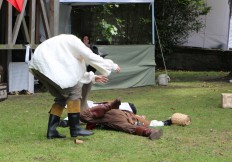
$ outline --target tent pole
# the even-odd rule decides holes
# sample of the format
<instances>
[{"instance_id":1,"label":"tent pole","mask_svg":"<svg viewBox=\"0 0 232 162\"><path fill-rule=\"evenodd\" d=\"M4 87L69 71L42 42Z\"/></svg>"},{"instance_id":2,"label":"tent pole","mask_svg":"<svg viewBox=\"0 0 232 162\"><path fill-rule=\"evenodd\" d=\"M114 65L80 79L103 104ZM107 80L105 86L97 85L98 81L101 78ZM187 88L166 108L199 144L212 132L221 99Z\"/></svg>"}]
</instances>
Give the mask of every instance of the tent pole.
<instances>
[{"instance_id":1,"label":"tent pole","mask_svg":"<svg viewBox=\"0 0 232 162\"><path fill-rule=\"evenodd\" d=\"M152 43L154 46L155 42L155 26L154 28L155 24L154 21L155 23L154 18L154 0L152 0Z\"/></svg>"},{"instance_id":2,"label":"tent pole","mask_svg":"<svg viewBox=\"0 0 232 162\"><path fill-rule=\"evenodd\" d=\"M231 49L230 45L231 46L230 42L231 38L230 39L231 32L230 28L232 28L231 23L232 9L232 0L229 0L229 17L228 30L227 45L227 50L230 50Z\"/></svg>"}]
</instances>

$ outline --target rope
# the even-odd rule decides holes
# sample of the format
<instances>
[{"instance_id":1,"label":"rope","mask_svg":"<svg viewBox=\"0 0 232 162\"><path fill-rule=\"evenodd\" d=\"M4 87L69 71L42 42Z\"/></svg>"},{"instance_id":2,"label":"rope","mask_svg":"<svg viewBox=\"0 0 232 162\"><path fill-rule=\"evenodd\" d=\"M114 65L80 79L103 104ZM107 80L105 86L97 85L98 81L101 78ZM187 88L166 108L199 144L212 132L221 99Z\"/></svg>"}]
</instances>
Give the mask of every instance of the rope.
<instances>
[{"instance_id":1,"label":"rope","mask_svg":"<svg viewBox=\"0 0 232 162\"><path fill-rule=\"evenodd\" d=\"M158 41L161 52L161 54L164 66L166 75L167 75L167 72L166 65L163 53L163 50L161 49L163 49L160 41L159 34L156 22L156 20L154 17L154 21L157 34Z\"/></svg>"}]
</instances>

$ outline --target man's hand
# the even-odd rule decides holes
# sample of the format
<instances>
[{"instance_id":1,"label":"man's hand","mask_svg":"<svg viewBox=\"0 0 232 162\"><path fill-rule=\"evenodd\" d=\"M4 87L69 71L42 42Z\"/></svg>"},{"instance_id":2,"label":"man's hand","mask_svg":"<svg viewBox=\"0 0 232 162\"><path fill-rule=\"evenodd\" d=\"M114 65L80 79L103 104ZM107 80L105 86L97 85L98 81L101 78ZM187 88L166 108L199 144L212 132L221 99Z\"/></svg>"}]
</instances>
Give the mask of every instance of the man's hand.
<instances>
[{"instance_id":1,"label":"man's hand","mask_svg":"<svg viewBox=\"0 0 232 162\"><path fill-rule=\"evenodd\" d=\"M95 78L95 82L100 83L106 83L110 80L105 76L101 75L96 75Z\"/></svg>"},{"instance_id":2,"label":"man's hand","mask_svg":"<svg viewBox=\"0 0 232 162\"><path fill-rule=\"evenodd\" d=\"M115 71L118 73L120 72L120 68L119 65Z\"/></svg>"}]
</instances>

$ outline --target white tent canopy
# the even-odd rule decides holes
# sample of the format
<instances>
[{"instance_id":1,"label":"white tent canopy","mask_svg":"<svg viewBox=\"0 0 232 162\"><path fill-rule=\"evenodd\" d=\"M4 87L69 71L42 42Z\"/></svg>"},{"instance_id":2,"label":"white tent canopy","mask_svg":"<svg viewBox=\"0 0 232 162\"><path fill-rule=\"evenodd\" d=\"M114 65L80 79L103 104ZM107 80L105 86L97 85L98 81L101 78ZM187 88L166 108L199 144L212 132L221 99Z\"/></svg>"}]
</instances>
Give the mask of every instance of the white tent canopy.
<instances>
[{"instance_id":1,"label":"white tent canopy","mask_svg":"<svg viewBox=\"0 0 232 162\"><path fill-rule=\"evenodd\" d=\"M232 29L230 25L231 24L230 15L230 11L229 7L228 0L208 0L206 1L207 5L211 7L211 11L205 16L199 17L203 20L202 21L205 26L202 30L197 33L195 32L190 34L190 36L187 40L187 42L183 45L187 46L205 48L217 48L225 50L232 48Z\"/></svg>"}]
</instances>

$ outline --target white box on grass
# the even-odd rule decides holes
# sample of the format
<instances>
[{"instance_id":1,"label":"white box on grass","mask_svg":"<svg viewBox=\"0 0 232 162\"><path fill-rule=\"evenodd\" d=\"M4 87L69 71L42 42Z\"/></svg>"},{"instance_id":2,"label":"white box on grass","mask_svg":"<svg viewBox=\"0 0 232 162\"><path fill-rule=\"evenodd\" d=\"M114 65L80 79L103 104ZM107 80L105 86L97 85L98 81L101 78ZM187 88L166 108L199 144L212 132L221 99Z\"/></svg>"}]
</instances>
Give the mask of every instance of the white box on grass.
<instances>
[{"instance_id":1,"label":"white box on grass","mask_svg":"<svg viewBox=\"0 0 232 162\"><path fill-rule=\"evenodd\" d=\"M232 93L222 93L221 96L221 100L222 108L232 108Z\"/></svg>"}]
</instances>

